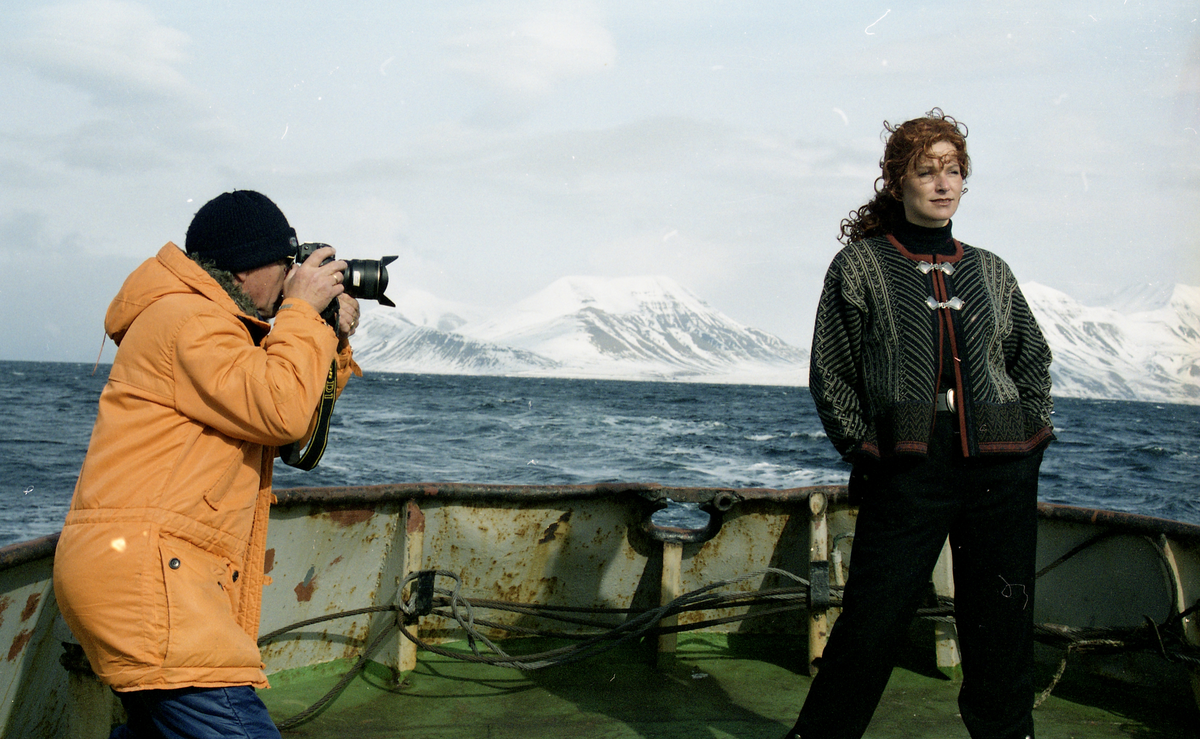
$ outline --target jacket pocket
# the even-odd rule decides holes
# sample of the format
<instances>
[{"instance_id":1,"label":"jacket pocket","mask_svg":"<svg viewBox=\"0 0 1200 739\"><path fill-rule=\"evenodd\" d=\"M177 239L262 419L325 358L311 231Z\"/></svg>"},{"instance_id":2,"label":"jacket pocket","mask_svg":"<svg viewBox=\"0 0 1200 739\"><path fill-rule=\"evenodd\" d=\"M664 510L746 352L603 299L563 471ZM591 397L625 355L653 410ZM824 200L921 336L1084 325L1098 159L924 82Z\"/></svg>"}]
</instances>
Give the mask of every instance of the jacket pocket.
<instances>
[{"instance_id":1,"label":"jacket pocket","mask_svg":"<svg viewBox=\"0 0 1200 739\"><path fill-rule=\"evenodd\" d=\"M167 636L163 667L259 667L260 655L256 643L237 623L231 598L233 585L229 561L181 540L165 537L160 540L161 563L167 602Z\"/></svg>"},{"instance_id":2,"label":"jacket pocket","mask_svg":"<svg viewBox=\"0 0 1200 739\"><path fill-rule=\"evenodd\" d=\"M225 500L233 487L238 471L245 463L245 455L248 442L238 441L235 448L236 453L232 455L229 463L222 472L220 476L203 494L203 499L214 512L220 511L226 504ZM248 507L248 503L245 498L238 500L235 495L235 502L242 508ZM255 498L251 497L248 501L252 502Z\"/></svg>"},{"instance_id":3,"label":"jacket pocket","mask_svg":"<svg viewBox=\"0 0 1200 739\"><path fill-rule=\"evenodd\" d=\"M188 439L180 449L170 473L163 485L165 505L174 510L183 510L179 506L190 506L195 494L199 493L209 508L215 512L225 507L225 498L230 493L241 467L246 464L246 458L248 442L228 437L213 429L204 426L190 430ZM234 505L245 505L245 501L233 500ZM185 493L185 498L182 502L178 496Z\"/></svg>"}]
</instances>

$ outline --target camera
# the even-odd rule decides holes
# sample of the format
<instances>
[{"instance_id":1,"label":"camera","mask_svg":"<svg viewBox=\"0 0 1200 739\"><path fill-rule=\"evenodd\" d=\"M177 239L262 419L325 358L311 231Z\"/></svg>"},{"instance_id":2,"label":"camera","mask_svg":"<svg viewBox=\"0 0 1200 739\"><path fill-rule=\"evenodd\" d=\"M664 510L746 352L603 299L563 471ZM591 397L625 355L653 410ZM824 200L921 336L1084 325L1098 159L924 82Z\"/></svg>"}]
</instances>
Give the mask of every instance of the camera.
<instances>
[{"instance_id":1,"label":"camera","mask_svg":"<svg viewBox=\"0 0 1200 739\"><path fill-rule=\"evenodd\" d=\"M397 256L387 256L379 260L368 260L346 259L347 267L343 272L343 284L347 295L357 299L374 300L385 306L395 307L395 305L384 293L388 285L389 278L386 265L396 260ZM315 251L329 245L321 243L305 243L299 245L295 260L296 264L303 263ZM323 264L334 260L329 257Z\"/></svg>"}]
</instances>

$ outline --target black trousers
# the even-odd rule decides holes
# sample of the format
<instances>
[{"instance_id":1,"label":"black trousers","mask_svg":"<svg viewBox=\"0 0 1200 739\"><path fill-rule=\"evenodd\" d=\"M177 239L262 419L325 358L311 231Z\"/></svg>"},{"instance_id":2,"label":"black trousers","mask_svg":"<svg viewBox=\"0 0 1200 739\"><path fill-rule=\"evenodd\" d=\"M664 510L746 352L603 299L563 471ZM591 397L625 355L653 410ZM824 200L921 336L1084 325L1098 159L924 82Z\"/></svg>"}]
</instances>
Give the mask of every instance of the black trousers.
<instances>
[{"instance_id":1,"label":"black trousers","mask_svg":"<svg viewBox=\"0 0 1200 739\"><path fill-rule=\"evenodd\" d=\"M872 465L859 511L842 611L834 626L793 733L807 739L856 739L864 733L890 677L899 645L928 586L930 575L948 535L953 553L956 620L962 655L963 683L958 697L962 718L973 739L1020 739L1033 736L1033 607L1037 516L1037 483L1042 454L966 461L956 450L956 438L947 421L941 418L927 459L897 460Z\"/></svg>"}]
</instances>

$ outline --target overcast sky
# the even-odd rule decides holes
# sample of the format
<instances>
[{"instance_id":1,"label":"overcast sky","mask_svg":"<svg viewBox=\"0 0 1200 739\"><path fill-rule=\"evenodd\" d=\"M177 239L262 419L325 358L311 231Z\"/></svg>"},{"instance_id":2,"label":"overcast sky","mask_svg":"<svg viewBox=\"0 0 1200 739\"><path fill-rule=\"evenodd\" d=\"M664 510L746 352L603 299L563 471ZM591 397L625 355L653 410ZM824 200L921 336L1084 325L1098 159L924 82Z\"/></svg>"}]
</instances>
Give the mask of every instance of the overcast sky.
<instances>
[{"instance_id":1,"label":"overcast sky","mask_svg":"<svg viewBox=\"0 0 1200 739\"><path fill-rule=\"evenodd\" d=\"M395 256L390 295L418 288L447 300L503 308L567 275L668 275L735 320L807 348L822 274L836 249L839 220L870 197L880 158L882 121L900 122L938 106L967 124L974 171L954 225L958 238L1001 254L1023 281L1041 282L1087 302L1141 281L1200 282L1200 3L1134 0L963 2L720 2L715 0L558 2L132 2L97 0L64 4L7 0L0 11L0 171L0 359L94 361L101 347L103 312L128 272L170 240L182 245L190 218L203 203L227 189L258 189L279 204L303 240L332 242L344 258Z\"/></svg>"}]
</instances>

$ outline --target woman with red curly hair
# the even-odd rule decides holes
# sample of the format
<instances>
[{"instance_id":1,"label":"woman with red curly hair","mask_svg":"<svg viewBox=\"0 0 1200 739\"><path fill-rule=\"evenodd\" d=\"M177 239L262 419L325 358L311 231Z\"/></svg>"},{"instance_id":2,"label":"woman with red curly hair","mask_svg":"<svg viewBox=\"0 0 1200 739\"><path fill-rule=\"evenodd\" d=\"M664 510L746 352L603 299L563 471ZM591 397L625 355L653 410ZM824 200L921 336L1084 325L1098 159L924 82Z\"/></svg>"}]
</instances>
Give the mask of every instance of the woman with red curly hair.
<instances>
[{"instance_id":1,"label":"woman with red curly hair","mask_svg":"<svg viewBox=\"0 0 1200 739\"><path fill-rule=\"evenodd\" d=\"M810 363L810 389L827 435L851 468L850 495L860 506L842 612L834 626L799 718L788 739L861 738L887 684L896 655L948 536L953 554L956 622L962 652L963 684L958 698L963 719L973 739L1032 738L1033 597L1038 473L1045 445L1052 441L1050 351L1008 265L993 254L958 241L951 227L971 164L966 151L966 127L936 108L923 117L885 128L889 134L873 199L842 221L840 241L845 244L828 268L818 309Z\"/></svg>"}]
</instances>

